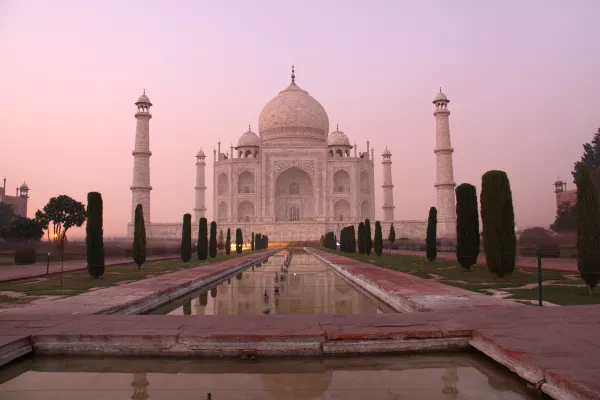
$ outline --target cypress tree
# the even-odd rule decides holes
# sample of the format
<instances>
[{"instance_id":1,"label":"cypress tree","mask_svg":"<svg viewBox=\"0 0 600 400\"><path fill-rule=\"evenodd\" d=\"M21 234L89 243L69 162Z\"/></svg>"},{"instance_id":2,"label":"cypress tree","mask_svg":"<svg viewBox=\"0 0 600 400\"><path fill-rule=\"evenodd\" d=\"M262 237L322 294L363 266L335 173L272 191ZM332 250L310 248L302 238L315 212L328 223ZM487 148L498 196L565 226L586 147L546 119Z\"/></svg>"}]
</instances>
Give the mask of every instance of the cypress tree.
<instances>
[{"instance_id":1,"label":"cypress tree","mask_svg":"<svg viewBox=\"0 0 600 400\"><path fill-rule=\"evenodd\" d=\"M383 242L381 225L379 221L376 221L375 226L374 247L375 253L379 256L383 255L382 254L383 246Z\"/></svg>"},{"instance_id":2,"label":"cypress tree","mask_svg":"<svg viewBox=\"0 0 600 400\"><path fill-rule=\"evenodd\" d=\"M350 238L349 250L351 253L355 253L356 251L356 233L354 225L351 225L349 228L349 240Z\"/></svg>"},{"instance_id":3,"label":"cypress tree","mask_svg":"<svg viewBox=\"0 0 600 400\"><path fill-rule=\"evenodd\" d=\"M90 192L88 196L87 221L86 226L86 250L87 268L88 272L91 276L96 278L104 274L105 259L104 255L103 236L103 204L101 194L97 192Z\"/></svg>"},{"instance_id":4,"label":"cypress tree","mask_svg":"<svg viewBox=\"0 0 600 400\"><path fill-rule=\"evenodd\" d=\"M236 231L236 251L238 254L242 252L243 241L242 230L239 228L237 228Z\"/></svg>"},{"instance_id":5,"label":"cypress tree","mask_svg":"<svg viewBox=\"0 0 600 400\"><path fill-rule=\"evenodd\" d=\"M593 172L589 166L584 164L579 167L577 179L577 200L576 207L578 218L577 241L578 259L577 257L578 267L581 278L585 281L589 295L592 295L594 289L598 284L600 276L600 205L597 192L594 183L594 176Z\"/></svg>"},{"instance_id":6,"label":"cypress tree","mask_svg":"<svg viewBox=\"0 0 600 400\"><path fill-rule=\"evenodd\" d=\"M255 234L253 231L251 234L251 250L254 251L255 249Z\"/></svg>"},{"instance_id":7,"label":"cypress tree","mask_svg":"<svg viewBox=\"0 0 600 400\"><path fill-rule=\"evenodd\" d=\"M229 255L231 251L231 237L230 228L227 228L227 231L225 245L225 251L227 255Z\"/></svg>"},{"instance_id":8,"label":"cypress tree","mask_svg":"<svg viewBox=\"0 0 600 400\"><path fill-rule=\"evenodd\" d=\"M364 230L365 232L365 226L364 222L360 222L358 226L358 249L360 254L365 254L365 235Z\"/></svg>"},{"instance_id":9,"label":"cypress tree","mask_svg":"<svg viewBox=\"0 0 600 400\"><path fill-rule=\"evenodd\" d=\"M388 236L388 240L390 243L394 243L396 238L395 229L393 223L392 223L390 227L389 235Z\"/></svg>"},{"instance_id":10,"label":"cypress tree","mask_svg":"<svg viewBox=\"0 0 600 400\"><path fill-rule=\"evenodd\" d=\"M192 254L191 231L191 214L187 213L183 216L182 238L181 245L181 257L182 261L187 262L191 260Z\"/></svg>"},{"instance_id":11,"label":"cypress tree","mask_svg":"<svg viewBox=\"0 0 600 400\"><path fill-rule=\"evenodd\" d=\"M268 235L264 235L263 237L264 243L263 247L264 249L268 249L269 241Z\"/></svg>"},{"instance_id":12,"label":"cypress tree","mask_svg":"<svg viewBox=\"0 0 600 400\"><path fill-rule=\"evenodd\" d=\"M207 219L203 217L199 221L199 232L197 244L197 254L199 260L207 260L208 254Z\"/></svg>"},{"instance_id":13,"label":"cypress tree","mask_svg":"<svg viewBox=\"0 0 600 400\"><path fill-rule=\"evenodd\" d=\"M255 234L255 249L259 250L262 249L262 236L260 233L256 233L258 234Z\"/></svg>"},{"instance_id":14,"label":"cypress tree","mask_svg":"<svg viewBox=\"0 0 600 400\"><path fill-rule=\"evenodd\" d=\"M210 225L210 233L209 250L209 254L211 258L215 258L217 253L217 225L215 221L212 221Z\"/></svg>"},{"instance_id":15,"label":"cypress tree","mask_svg":"<svg viewBox=\"0 0 600 400\"><path fill-rule=\"evenodd\" d=\"M457 260L461 266L468 270L472 265L476 264L480 249L480 241L479 218L476 189L472 184L465 183L456 187L456 214L457 218L456 229L457 244L456 245L456 252Z\"/></svg>"},{"instance_id":16,"label":"cypress tree","mask_svg":"<svg viewBox=\"0 0 600 400\"><path fill-rule=\"evenodd\" d=\"M367 219L365 221L364 235L365 241L365 252L368 256L369 255L371 254L372 246L372 239L370 221L371 220Z\"/></svg>"},{"instance_id":17,"label":"cypress tree","mask_svg":"<svg viewBox=\"0 0 600 400\"><path fill-rule=\"evenodd\" d=\"M340 251L345 252L347 252L347 228L345 227L341 230L340 235Z\"/></svg>"},{"instance_id":18,"label":"cypress tree","mask_svg":"<svg viewBox=\"0 0 600 400\"><path fill-rule=\"evenodd\" d=\"M216 298L217 296L217 288L215 287L216 288L212 288L211 291L211 296L212 298Z\"/></svg>"},{"instance_id":19,"label":"cypress tree","mask_svg":"<svg viewBox=\"0 0 600 400\"><path fill-rule=\"evenodd\" d=\"M223 250L225 246L224 244L225 242L225 238L224 234L223 229L220 229L219 234L218 242L217 243L217 247L219 250Z\"/></svg>"},{"instance_id":20,"label":"cypress tree","mask_svg":"<svg viewBox=\"0 0 600 400\"><path fill-rule=\"evenodd\" d=\"M428 223L427 227L426 238L426 256L428 260L433 261L437 258L437 210L435 207L431 207L429 211Z\"/></svg>"},{"instance_id":21,"label":"cypress tree","mask_svg":"<svg viewBox=\"0 0 600 400\"><path fill-rule=\"evenodd\" d=\"M201 294L199 298L201 307L202 306L206 306L207 304L208 292L205 292Z\"/></svg>"},{"instance_id":22,"label":"cypress tree","mask_svg":"<svg viewBox=\"0 0 600 400\"><path fill-rule=\"evenodd\" d=\"M146 236L143 212L142 205L138 204L135 209L134 224L133 256L133 260L137 265L139 270L144 263L146 259L146 250L147 240Z\"/></svg>"},{"instance_id":23,"label":"cypress tree","mask_svg":"<svg viewBox=\"0 0 600 400\"><path fill-rule=\"evenodd\" d=\"M514 270L516 259L516 247L517 243L515 231L514 212L509 179L504 171L491 170L485 173L482 177L480 200L484 247L487 265L490 271L499 277L510 276Z\"/></svg>"}]
</instances>

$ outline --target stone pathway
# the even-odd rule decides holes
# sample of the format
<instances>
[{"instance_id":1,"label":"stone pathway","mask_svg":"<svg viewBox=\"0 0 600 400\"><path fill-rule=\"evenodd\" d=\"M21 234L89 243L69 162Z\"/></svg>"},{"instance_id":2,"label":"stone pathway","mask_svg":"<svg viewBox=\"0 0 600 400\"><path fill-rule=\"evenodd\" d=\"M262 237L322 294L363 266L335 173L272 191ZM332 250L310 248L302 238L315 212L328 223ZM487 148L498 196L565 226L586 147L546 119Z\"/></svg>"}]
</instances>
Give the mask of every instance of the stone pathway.
<instances>
[{"instance_id":1,"label":"stone pathway","mask_svg":"<svg viewBox=\"0 0 600 400\"><path fill-rule=\"evenodd\" d=\"M41 276L46 276L46 263L39 262L29 265L16 265L0 267L0 282L4 282ZM65 261L63 271L68 272L87 269L87 264L85 260L72 260ZM114 258L107 258L104 265L108 267L129 264L133 264L132 257L116 257ZM51 261L49 268L49 274L56 274L61 272L61 265L60 261ZM160 256L148 256L146 261L154 261L179 258L179 255L175 255L167 256L164 255Z\"/></svg>"},{"instance_id":2,"label":"stone pathway","mask_svg":"<svg viewBox=\"0 0 600 400\"><path fill-rule=\"evenodd\" d=\"M578 272L576 259L566 258L542 258L542 266L543 270L562 272ZM534 257L525 257L517 256L516 265L518 268L537 269L537 259ZM391 254L408 255L421 257L425 258L425 252L405 250L391 250L385 249L384 254ZM453 253L445 252L438 252L438 259L444 259L455 260L457 256ZM478 264L485 264L486 262L484 255L478 258Z\"/></svg>"}]
</instances>

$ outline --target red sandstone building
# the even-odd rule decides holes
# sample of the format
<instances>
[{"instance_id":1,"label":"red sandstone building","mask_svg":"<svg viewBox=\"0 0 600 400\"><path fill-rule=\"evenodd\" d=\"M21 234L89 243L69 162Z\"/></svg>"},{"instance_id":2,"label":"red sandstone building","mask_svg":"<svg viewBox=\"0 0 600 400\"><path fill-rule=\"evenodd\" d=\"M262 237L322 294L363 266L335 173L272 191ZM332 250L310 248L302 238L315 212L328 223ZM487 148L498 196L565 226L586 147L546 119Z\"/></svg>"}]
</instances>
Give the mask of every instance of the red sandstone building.
<instances>
[{"instance_id":1,"label":"red sandstone building","mask_svg":"<svg viewBox=\"0 0 600 400\"><path fill-rule=\"evenodd\" d=\"M6 194L6 177L3 180L3 187L0 187L0 203L12 205L13 212L17 215L23 216L27 217L27 207L29 195L28 196L29 189L25 181L21 186L16 188L15 196L11 196Z\"/></svg>"},{"instance_id":2,"label":"red sandstone building","mask_svg":"<svg viewBox=\"0 0 600 400\"><path fill-rule=\"evenodd\" d=\"M560 206L563 204L568 202L572 205L576 205L577 193L576 189L567 190L566 184L567 183L559 179L554 183L555 189L556 201L557 213Z\"/></svg>"}]
</instances>

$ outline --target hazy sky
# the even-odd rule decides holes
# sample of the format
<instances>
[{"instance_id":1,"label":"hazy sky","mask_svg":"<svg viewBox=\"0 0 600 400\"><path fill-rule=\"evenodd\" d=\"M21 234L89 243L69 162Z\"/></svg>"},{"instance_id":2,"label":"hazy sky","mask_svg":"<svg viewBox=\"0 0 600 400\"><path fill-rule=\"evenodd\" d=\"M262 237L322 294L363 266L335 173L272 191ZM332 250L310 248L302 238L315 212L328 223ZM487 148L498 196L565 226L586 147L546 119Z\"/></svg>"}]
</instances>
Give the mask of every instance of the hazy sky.
<instances>
[{"instance_id":1,"label":"hazy sky","mask_svg":"<svg viewBox=\"0 0 600 400\"><path fill-rule=\"evenodd\" d=\"M432 101L441 86L451 101L450 125L454 155L455 182L470 182L480 188L481 174L490 169L505 169L511 181L518 226L549 225L555 214L554 180L560 175L573 188L570 170L582 152L582 143L589 142L600 125L600 0L412 1L149 1L0 1L0 174L8 178L8 193L25 180L31 187L29 217L53 196L67 194L85 203L88 191L100 191L104 198L105 236L125 235L130 210L136 101L144 88L152 101L151 146L152 221L157 222L180 222L183 214L194 210L195 154L202 147L207 154L208 216L212 217L212 150L219 138L227 149L251 125L256 132L261 108L289 83L290 65L296 64L296 82L326 107L332 131L336 123L364 151L368 138L376 149L377 217L382 216L381 153L387 145L392 153L396 219L426 219L429 206L435 205L435 125Z\"/></svg>"}]
</instances>

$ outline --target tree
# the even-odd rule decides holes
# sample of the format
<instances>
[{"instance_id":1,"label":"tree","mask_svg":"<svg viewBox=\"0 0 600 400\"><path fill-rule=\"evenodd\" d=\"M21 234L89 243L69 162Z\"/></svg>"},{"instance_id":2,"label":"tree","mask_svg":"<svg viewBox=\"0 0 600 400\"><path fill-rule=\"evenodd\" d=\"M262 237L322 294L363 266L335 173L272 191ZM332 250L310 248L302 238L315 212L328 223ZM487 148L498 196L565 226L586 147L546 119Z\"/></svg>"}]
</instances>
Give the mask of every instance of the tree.
<instances>
[{"instance_id":1,"label":"tree","mask_svg":"<svg viewBox=\"0 0 600 400\"><path fill-rule=\"evenodd\" d=\"M395 229L393 223L392 223L390 227L389 235L388 236L388 240L390 243L394 243L396 238Z\"/></svg>"},{"instance_id":2,"label":"tree","mask_svg":"<svg viewBox=\"0 0 600 400\"><path fill-rule=\"evenodd\" d=\"M40 222L36 220L21 216L15 216L7 223L0 228L0 237L9 242L23 242L38 241L44 236L44 228Z\"/></svg>"},{"instance_id":3,"label":"tree","mask_svg":"<svg viewBox=\"0 0 600 400\"><path fill-rule=\"evenodd\" d=\"M374 247L375 253L379 256L383 255L382 254L383 246L383 242L381 225L379 221L376 221L375 226Z\"/></svg>"},{"instance_id":4,"label":"tree","mask_svg":"<svg viewBox=\"0 0 600 400\"><path fill-rule=\"evenodd\" d=\"M426 256L428 260L433 261L437 258L437 211L436 207L431 207L429 211L428 221L426 235Z\"/></svg>"},{"instance_id":5,"label":"tree","mask_svg":"<svg viewBox=\"0 0 600 400\"><path fill-rule=\"evenodd\" d=\"M581 277L585 282L591 296L600 279L600 204L597 192L594 183L594 173L588 165L581 165L579 171L577 178L577 209L579 222L577 232L578 268Z\"/></svg>"},{"instance_id":6,"label":"tree","mask_svg":"<svg viewBox=\"0 0 600 400\"><path fill-rule=\"evenodd\" d=\"M480 201L484 248L487 264L490 271L500 277L510 276L515 268L516 258L516 238L512 194L508 177L504 171L491 170L485 173L482 178Z\"/></svg>"},{"instance_id":7,"label":"tree","mask_svg":"<svg viewBox=\"0 0 600 400\"><path fill-rule=\"evenodd\" d=\"M573 172L572 170L572 175L574 179L574 183L577 184L578 180L579 172L583 165L587 165L591 167L593 171L594 171L600 167L600 129L599 127L591 142L583 145L584 152L582 156L580 161L575 162Z\"/></svg>"},{"instance_id":8,"label":"tree","mask_svg":"<svg viewBox=\"0 0 600 400\"><path fill-rule=\"evenodd\" d=\"M191 221L192 215L186 212L183 217L182 237L181 246L181 257L182 261L187 262L191 261L192 253L192 244L191 239L192 241L191 226Z\"/></svg>"},{"instance_id":9,"label":"tree","mask_svg":"<svg viewBox=\"0 0 600 400\"><path fill-rule=\"evenodd\" d=\"M356 246L357 248L356 241L356 232L353 224L349 227L349 234L348 232L349 238L349 252L354 253L356 252Z\"/></svg>"},{"instance_id":10,"label":"tree","mask_svg":"<svg viewBox=\"0 0 600 400\"><path fill-rule=\"evenodd\" d=\"M225 247L226 254L229 255L231 251L231 237L230 228L227 228L227 232L226 236Z\"/></svg>"},{"instance_id":11,"label":"tree","mask_svg":"<svg viewBox=\"0 0 600 400\"><path fill-rule=\"evenodd\" d=\"M215 258L217 253L217 241L216 237L217 233L217 225L215 221L212 221L210 225L210 233L209 250L209 254L211 258Z\"/></svg>"},{"instance_id":12,"label":"tree","mask_svg":"<svg viewBox=\"0 0 600 400\"><path fill-rule=\"evenodd\" d=\"M218 240L217 247L219 250L223 250L225 245L225 238L223 230L221 229L219 232L219 236Z\"/></svg>"},{"instance_id":13,"label":"tree","mask_svg":"<svg viewBox=\"0 0 600 400\"><path fill-rule=\"evenodd\" d=\"M480 237L479 222L478 201L475 186L465 183L456 187L456 214L457 218L456 227L457 242L456 247L456 252L457 260L462 267L468 270L476 263L480 250Z\"/></svg>"},{"instance_id":14,"label":"tree","mask_svg":"<svg viewBox=\"0 0 600 400\"><path fill-rule=\"evenodd\" d=\"M343 227L340 233L340 251L345 252L347 252L347 227Z\"/></svg>"},{"instance_id":15,"label":"tree","mask_svg":"<svg viewBox=\"0 0 600 400\"><path fill-rule=\"evenodd\" d=\"M104 274L105 258L103 240L103 203L101 194L97 192L89 192L88 195L87 221L86 228L86 250L87 268L89 275L95 278L102 276Z\"/></svg>"},{"instance_id":16,"label":"tree","mask_svg":"<svg viewBox=\"0 0 600 400\"><path fill-rule=\"evenodd\" d=\"M66 195L60 195L56 197L52 197L42 210L36 210L35 219L39 222L43 229L47 229L48 238L57 246L61 256L61 286L62 284L62 273L64 265L64 251L67 241L67 233L70 228L75 227L81 227L86 219L86 212L83 204ZM52 224L52 237L50 231L50 224Z\"/></svg>"},{"instance_id":17,"label":"tree","mask_svg":"<svg viewBox=\"0 0 600 400\"><path fill-rule=\"evenodd\" d=\"M12 218L16 216L13 209L13 206L9 204L0 202L0 229L9 223Z\"/></svg>"},{"instance_id":18,"label":"tree","mask_svg":"<svg viewBox=\"0 0 600 400\"><path fill-rule=\"evenodd\" d=\"M199 221L199 232L197 244L197 255L199 260L207 260L208 254L207 219L203 217Z\"/></svg>"},{"instance_id":19,"label":"tree","mask_svg":"<svg viewBox=\"0 0 600 400\"><path fill-rule=\"evenodd\" d=\"M253 231L251 234L251 250L254 251L255 249L255 234Z\"/></svg>"},{"instance_id":20,"label":"tree","mask_svg":"<svg viewBox=\"0 0 600 400\"><path fill-rule=\"evenodd\" d=\"M269 245L269 240L268 235L263 235L263 247L261 248L266 249L268 249Z\"/></svg>"},{"instance_id":21,"label":"tree","mask_svg":"<svg viewBox=\"0 0 600 400\"><path fill-rule=\"evenodd\" d=\"M236 251L238 254L242 252L243 243L243 239L242 230L239 228L237 228L236 231Z\"/></svg>"},{"instance_id":22,"label":"tree","mask_svg":"<svg viewBox=\"0 0 600 400\"><path fill-rule=\"evenodd\" d=\"M320 243L320 247L326 247L324 246L325 242L325 238L324 235L321 235L319 245Z\"/></svg>"},{"instance_id":23,"label":"tree","mask_svg":"<svg viewBox=\"0 0 600 400\"><path fill-rule=\"evenodd\" d=\"M365 226L364 222L360 222L358 226L358 249L360 254L365 254Z\"/></svg>"},{"instance_id":24,"label":"tree","mask_svg":"<svg viewBox=\"0 0 600 400\"><path fill-rule=\"evenodd\" d=\"M372 246L372 242L371 229L370 220L366 218L365 223L364 233L365 245L365 251L366 255L370 255L371 254Z\"/></svg>"},{"instance_id":25,"label":"tree","mask_svg":"<svg viewBox=\"0 0 600 400\"><path fill-rule=\"evenodd\" d=\"M133 258L139 270L146 260L147 248L147 241L143 211L142 205L138 204L135 209L134 222Z\"/></svg>"},{"instance_id":26,"label":"tree","mask_svg":"<svg viewBox=\"0 0 600 400\"><path fill-rule=\"evenodd\" d=\"M569 202L566 202L561 204L558 208L554 223L549 227L554 231L559 233L568 232L572 232L576 231L578 227L577 208Z\"/></svg>"},{"instance_id":27,"label":"tree","mask_svg":"<svg viewBox=\"0 0 600 400\"><path fill-rule=\"evenodd\" d=\"M262 235L259 233L258 232L255 236L255 249L258 250L263 249L262 244Z\"/></svg>"}]
</instances>

